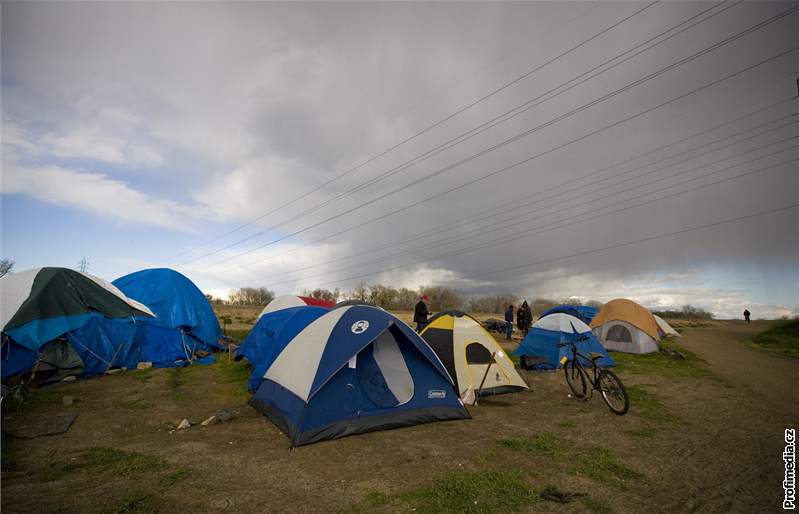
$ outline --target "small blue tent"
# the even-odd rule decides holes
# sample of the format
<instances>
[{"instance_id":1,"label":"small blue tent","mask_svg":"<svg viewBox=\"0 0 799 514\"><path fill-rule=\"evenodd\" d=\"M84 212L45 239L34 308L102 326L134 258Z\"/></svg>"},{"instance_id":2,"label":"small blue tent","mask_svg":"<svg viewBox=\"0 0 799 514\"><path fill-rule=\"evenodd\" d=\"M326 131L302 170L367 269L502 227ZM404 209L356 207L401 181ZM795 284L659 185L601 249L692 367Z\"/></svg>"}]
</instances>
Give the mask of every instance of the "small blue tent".
<instances>
[{"instance_id":1,"label":"small blue tent","mask_svg":"<svg viewBox=\"0 0 799 514\"><path fill-rule=\"evenodd\" d=\"M436 421L470 418L455 390L452 379L439 359L423 339L405 324L390 314L378 308L358 305L339 307L324 313L300 329L303 323L286 324L279 337L289 341L264 373L250 404L277 425L290 439L293 447L333 438Z\"/></svg>"},{"instance_id":2,"label":"small blue tent","mask_svg":"<svg viewBox=\"0 0 799 514\"><path fill-rule=\"evenodd\" d=\"M589 325L591 321L596 315L598 311L596 308L588 306L558 305L543 312L540 317L541 318L554 313L563 313L578 318L586 324Z\"/></svg>"},{"instance_id":3,"label":"small blue tent","mask_svg":"<svg viewBox=\"0 0 799 514\"><path fill-rule=\"evenodd\" d=\"M596 362L599 367L614 367L615 363L587 325L576 317L562 313L554 313L541 318L533 325L527 335L514 353L518 356L544 357L544 361L535 367L541 370L554 370L561 366L562 356L571 357L571 350L569 346L560 347L560 343L575 341L579 352L589 356L593 353L598 353L604 356ZM591 363L585 359L581 359L581 363L587 366Z\"/></svg>"},{"instance_id":4,"label":"small blue tent","mask_svg":"<svg viewBox=\"0 0 799 514\"><path fill-rule=\"evenodd\" d=\"M142 270L119 278L112 283L128 297L138 301L150 308L159 320L167 326L179 329L207 347L205 349L222 348L219 340L223 335L217 318L208 300L192 281L177 271L164 268Z\"/></svg>"}]
</instances>

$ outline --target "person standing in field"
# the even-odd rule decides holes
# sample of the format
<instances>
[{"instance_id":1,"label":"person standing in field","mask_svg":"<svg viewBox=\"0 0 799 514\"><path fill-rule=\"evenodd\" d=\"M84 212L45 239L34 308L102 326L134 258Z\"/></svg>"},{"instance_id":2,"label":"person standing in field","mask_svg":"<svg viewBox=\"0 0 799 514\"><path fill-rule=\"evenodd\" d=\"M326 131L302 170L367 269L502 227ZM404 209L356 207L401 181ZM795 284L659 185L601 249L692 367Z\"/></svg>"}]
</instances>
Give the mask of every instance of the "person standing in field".
<instances>
[{"instance_id":1,"label":"person standing in field","mask_svg":"<svg viewBox=\"0 0 799 514\"><path fill-rule=\"evenodd\" d=\"M427 324L429 312L427 306L425 302L429 300L427 294L423 294L415 306L414 312L414 316L413 320L416 325L416 331L420 333L426 324Z\"/></svg>"},{"instance_id":2,"label":"person standing in field","mask_svg":"<svg viewBox=\"0 0 799 514\"><path fill-rule=\"evenodd\" d=\"M743 313L746 323L750 323L750 319L751 313L747 310L749 309L745 309L745 310Z\"/></svg>"},{"instance_id":3,"label":"person standing in field","mask_svg":"<svg viewBox=\"0 0 799 514\"><path fill-rule=\"evenodd\" d=\"M514 309L513 305L509 305L505 312L506 332L506 339L511 340L513 329L514 313Z\"/></svg>"},{"instance_id":4,"label":"person standing in field","mask_svg":"<svg viewBox=\"0 0 799 514\"><path fill-rule=\"evenodd\" d=\"M524 301L521 308L523 312L523 319L522 328L523 336L526 336L532 324L532 313L531 309L526 301Z\"/></svg>"}]
</instances>

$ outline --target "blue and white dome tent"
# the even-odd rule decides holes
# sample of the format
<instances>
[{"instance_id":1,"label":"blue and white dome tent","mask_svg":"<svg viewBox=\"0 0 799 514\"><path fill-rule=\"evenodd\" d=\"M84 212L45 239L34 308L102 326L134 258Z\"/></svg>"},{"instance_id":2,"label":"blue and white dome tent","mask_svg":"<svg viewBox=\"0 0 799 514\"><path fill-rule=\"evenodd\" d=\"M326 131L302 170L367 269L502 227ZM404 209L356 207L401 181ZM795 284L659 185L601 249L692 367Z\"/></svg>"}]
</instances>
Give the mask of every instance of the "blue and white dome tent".
<instances>
[{"instance_id":1,"label":"blue and white dome tent","mask_svg":"<svg viewBox=\"0 0 799 514\"><path fill-rule=\"evenodd\" d=\"M164 268L156 268L138 271L113 280L113 285L120 289L125 295L147 306L164 325L178 329L198 342L197 349L222 349L219 340L223 335L217 318L207 298L191 280L175 270Z\"/></svg>"},{"instance_id":2,"label":"blue and white dome tent","mask_svg":"<svg viewBox=\"0 0 799 514\"><path fill-rule=\"evenodd\" d=\"M598 314L598 309L588 306L558 305L543 312L539 318L542 318L551 314L562 313L570 315L579 319L587 325L590 325L591 321Z\"/></svg>"},{"instance_id":3,"label":"blue and white dome tent","mask_svg":"<svg viewBox=\"0 0 799 514\"><path fill-rule=\"evenodd\" d=\"M251 404L271 420L290 438L292 447L345 436L430 422L471 418L456 393L452 379L439 359L423 339L404 323L385 311L371 306L352 305L339 307L323 313L308 323L286 324L278 336L278 344L287 341L284 347L269 365L260 379Z\"/></svg>"},{"instance_id":4,"label":"blue and white dome tent","mask_svg":"<svg viewBox=\"0 0 799 514\"><path fill-rule=\"evenodd\" d=\"M531 328L527 335L514 353L518 356L543 357L544 361L535 367L541 370L553 370L560 367L562 356L571 357L571 348L567 346L560 347L560 343L575 341L579 352L590 356L591 352L602 354L602 358L596 361L599 367L614 367L615 363L601 343L593 334L590 327L578 318L565 313L553 313L539 319ZM583 359L580 361L585 365L591 364Z\"/></svg>"},{"instance_id":5,"label":"blue and white dome tent","mask_svg":"<svg viewBox=\"0 0 799 514\"><path fill-rule=\"evenodd\" d=\"M318 318L329 312L329 309L317 306L304 305L277 309L261 315L240 346L236 351L235 360L246 359L254 369L248 382L248 389L252 391L256 390L262 381L265 373L277 357L291 341L293 337Z\"/></svg>"}]
</instances>

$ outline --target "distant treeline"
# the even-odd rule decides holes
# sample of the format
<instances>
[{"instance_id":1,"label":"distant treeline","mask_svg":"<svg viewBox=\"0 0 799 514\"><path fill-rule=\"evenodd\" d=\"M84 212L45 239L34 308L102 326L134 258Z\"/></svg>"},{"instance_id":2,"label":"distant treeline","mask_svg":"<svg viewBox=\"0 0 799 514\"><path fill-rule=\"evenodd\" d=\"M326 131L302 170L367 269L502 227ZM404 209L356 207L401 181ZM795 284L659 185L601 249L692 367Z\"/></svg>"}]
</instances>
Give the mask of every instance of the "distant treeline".
<instances>
[{"instance_id":1,"label":"distant treeline","mask_svg":"<svg viewBox=\"0 0 799 514\"><path fill-rule=\"evenodd\" d=\"M684 305L681 309L656 311L651 311L656 315L664 319L671 318L707 319L713 319L713 315L712 313L701 308L690 305Z\"/></svg>"},{"instance_id":2,"label":"distant treeline","mask_svg":"<svg viewBox=\"0 0 799 514\"><path fill-rule=\"evenodd\" d=\"M586 305L600 309L604 303L596 301L582 301L578 298L554 299L541 298L527 299L512 294L468 294L442 286L421 286L417 289L397 288L380 284L367 285L362 284L352 290L345 291L320 288L303 290L300 295L333 302L354 299L366 302L388 310L411 310L422 295L428 295L428 308L433 312L450 309L462 310L466 312L500 314L511 304L516 308L525 300L527 300L535 318L539 317L542 312L557 305ZM266 306L275 296L274 292L264 287L245 287L230 293L227 301L207 295L212 303L242 306ZM652 311L663 318L713 319L713 314L704 309L690 305L686 305L679 309Z\"/></svg>"},{"instance_id":3,"label":"distant treeline","mask_svg":"<svg viewBox=\"0 0 799 514\"><path fill-rule=\"evenodd\" d=\"M442 286L421 286L417 289L397 288L380 284L367 285L362 284L350 291L333 290L321 288L302 291L301 295L334 302L353 299L367 302L388 310L411 310L422 295L428 295L428 306L431 311L454 309L473 312L501 314L510 305L514 305L516 309L525 299L513 294L468 294ZM232 292L226 300L207 295L211 303L243 306L266 306L276 295L267 288L245 287ZM601 308L602 303L595 301L582 302L574 297L560 300L537 298L527 301L536 317L544 311L558 304L587 305Z\"/></svg>"}]
</instances>

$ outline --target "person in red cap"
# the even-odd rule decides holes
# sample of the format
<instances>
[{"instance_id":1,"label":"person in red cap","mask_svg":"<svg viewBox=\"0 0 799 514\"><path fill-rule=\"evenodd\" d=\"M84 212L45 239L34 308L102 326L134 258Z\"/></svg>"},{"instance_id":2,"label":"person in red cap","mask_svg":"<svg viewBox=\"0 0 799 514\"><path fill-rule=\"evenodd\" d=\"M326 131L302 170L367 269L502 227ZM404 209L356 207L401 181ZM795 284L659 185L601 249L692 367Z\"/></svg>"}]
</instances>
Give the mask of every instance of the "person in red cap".
<instances>
[{"instance_id":1,"label":"person in red cap","mask_svg":"<svg viewBox=\"0 0 799 514\"><path fill-rule=\"evenodd\" d=\"M424 293L420 298L420 299L415 306L414 312L414 316L413 320L416 325L416 331L420 333L426 324L427 324L429 312L427 306L425 302L428 300L428 296Z\"/></svg>"}]
</instances>

